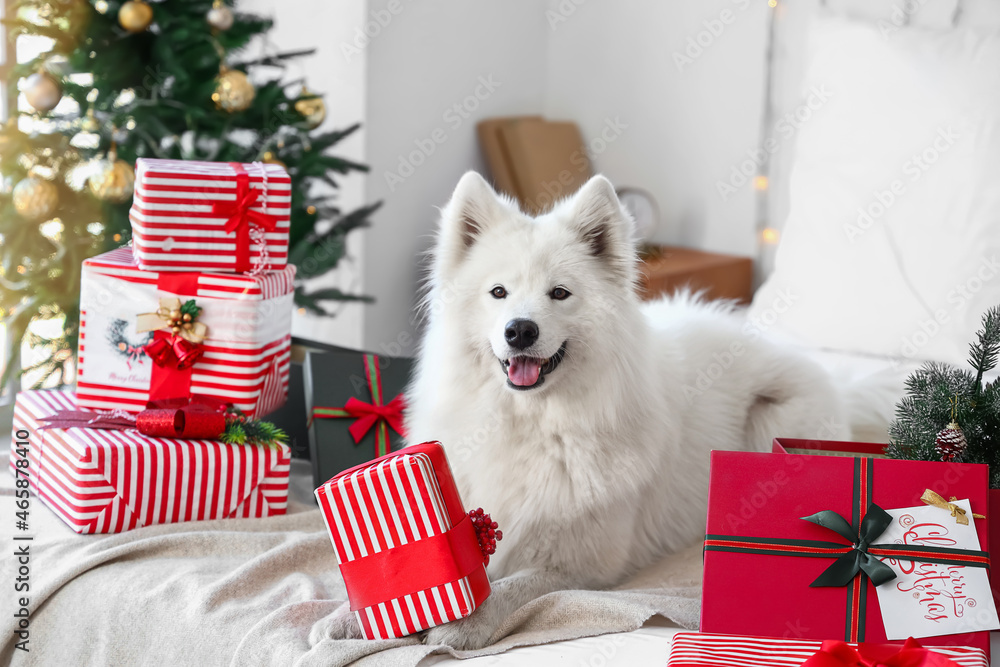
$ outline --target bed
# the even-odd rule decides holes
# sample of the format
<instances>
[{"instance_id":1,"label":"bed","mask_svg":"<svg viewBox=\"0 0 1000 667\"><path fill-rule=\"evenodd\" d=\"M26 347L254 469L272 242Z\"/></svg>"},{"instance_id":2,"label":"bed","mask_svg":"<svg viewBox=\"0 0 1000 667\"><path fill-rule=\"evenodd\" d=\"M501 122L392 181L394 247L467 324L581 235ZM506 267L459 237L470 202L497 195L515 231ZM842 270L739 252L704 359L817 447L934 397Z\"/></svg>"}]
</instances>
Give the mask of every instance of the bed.
<instances>
[{"instance_id":1,"label":"bed","mask_svg":"<svg viewBox=\"0 0 1000 667\"><path fill-rule=\"evenodd\" d=\"M828 369L852 397L852 429L854 440L882 442L905 376L929 357L959 364L984 305L1000 304L1000 280L985 279L957 305L948 300L956 285L1000 251L994 213L1000 209L1000 94L995 75L1000 56L1000 3L929 1L894 28L890 39L874 39L880 21L894 21L892 2L829 2L829 9L843 10L811 27L808 57L800 58L805 24L820 2L789 3L775 31L769 111L771 119L795 109L813 76L841 85L829 108L795 133L793 150L776 152L769 166L772 186L765 207L772 220L787 220L772 273L746 314L752 330L782 338ZM506 622L503 638L476 656L428 646L411 637L382 643L329 640L329 618L344 605L344 590L322 520L312 500L309 462L293 461L288 515L155 526L116 535L78 536L33 497L31 507L28 654L16 650L15 619L6 612L1 623L0 662L30 665L81 664L79 655L88 655L90 664L294 665L374 664L383 665L452 665L458 657L473 665L552 665L665 664L674 632L698 626L700 586L700 544L665 559L612 591L572 591L549 594L520 610ZM951 112L958 113L974 146L960 144L872 226L862 230L872 246L862 255L830 211L852 211L891 182L911 147L901 140L946 121ZM936 65L932 74L949 93L906 86L905 76L921 53ZM5 539L13 533L13 479L0 474ZM776 299L790 288L798 295L796 305L774 317ZM3 559L3 582L16 580L18 563ZM993 27L976 35L951 28L952 24ZM9 437L0 444L0 467L9 466ZM944 322L935 317L934 302L949 303ZM842 54L845 38L860 47ZM892 235L902 223L913 233ZM911 58L884 57L909 51ZM860 13L863 21L842 17Z\"/></svg>"}]
</instances>

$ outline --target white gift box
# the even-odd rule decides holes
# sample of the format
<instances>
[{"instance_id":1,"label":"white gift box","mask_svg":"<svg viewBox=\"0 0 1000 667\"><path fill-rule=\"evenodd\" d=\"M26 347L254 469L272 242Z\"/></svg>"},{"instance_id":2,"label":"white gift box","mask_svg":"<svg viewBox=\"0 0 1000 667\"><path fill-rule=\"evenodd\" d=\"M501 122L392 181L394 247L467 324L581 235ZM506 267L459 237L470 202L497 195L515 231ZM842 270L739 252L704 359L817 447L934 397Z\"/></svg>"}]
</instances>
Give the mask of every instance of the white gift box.
<instances>
[{"instance_id":1,"label":"white gift box","mask_svg":"<svg viewBox=\"0 0 1000 667\"><path fill-rule=\"evenodd\" d=\"M86 260L83 264L77 398L80 406L98 409L122 409L133 412L143 410L147 401L191 395L205 395L231 404L252 416L261 416L281 406L287 398L295 266L258 275L158 272L140 270L134 263L131 248L121 248ZM157 337L170 338L169 328L154 332L137 332L137 316L155 311L161 298L177 297L181 303L193 299L202 310L196 320L207 326L207 335L200 345L204 356L183 372L173 364L157 365L144 348Z\"/></svg>"}]
</instances>

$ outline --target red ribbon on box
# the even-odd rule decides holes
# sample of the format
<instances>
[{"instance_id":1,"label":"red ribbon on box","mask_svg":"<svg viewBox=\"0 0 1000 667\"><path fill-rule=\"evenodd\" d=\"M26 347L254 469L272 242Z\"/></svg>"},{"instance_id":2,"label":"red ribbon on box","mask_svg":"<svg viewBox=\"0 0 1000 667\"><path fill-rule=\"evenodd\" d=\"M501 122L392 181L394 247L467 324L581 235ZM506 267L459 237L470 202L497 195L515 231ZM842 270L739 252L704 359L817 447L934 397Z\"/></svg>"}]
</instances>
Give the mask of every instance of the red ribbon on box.
<instances>
[{"instance_id":1,"label":"red ribbon on box","mask_svg":"<svg viewBox=\"0 0 1000 667\"><path fill-rule=\"evenodd\" d=\"M256 224L265 231L272 231L277 224L278 216L256 211L250 208L257 205L265 206L267 202L258 202L263 191L250 188L249 176L242 164L237 162L229 162L236 173L236 201L215 201L212 206L212 214L226 217L225 232L236 234L236 272L245 272L251 270L250 251L250 223Z\"/></svg>"},{"instance_id":2,"label":"red ribbon on box","mask_svg":"<svg viewBox=\"0 0 1000 667\"><path fill-rule=\"evenodd\" d=\"M820 650L803 663L801 667L959 667L958 663L939 653L923 648L919 642L911 637L905 643L902 647L895 645L860 644L856 649L845 642L834 640L824 641Z\"/></svg>"},{"instance_id":3,"label":"red ribbon on box","mask_svg":"<svg viewBox=\"0 0 1000 667\"><path fill-rule=\"evenodd\" d=\"M465 578L484 564L484 557L471 520L466 516L445 533L401 545L351 561L339 564L353 611L435 587L441 583Z\"/></svg>"},{"instance_id":4,"label":"red ribbon on box","mask_svg":"<svg viewBox=\"0 0 1000 667\"><path fill-rule=\"evenodd\" d=\"M354 397L349 398L343 408L325 407L314 407L311 419L320 418L354 418L355 422L349 427L349 432L357 445L374 426L375 428L375 457L380 457L389 453L389 427L405 438L405 429L403 421L403 412L405 408L405 398L401 393L384 405L380 369L377 355L363 354L363 361L367 382L373 403L366 403Z\"/></svg>"},{"instance_id":5,"label":"red ribbon on box","mask_svg":"<svg viewBox=\"0 0 1000 667\"><path fill-rule=\"evenodd\" d=\"M149 402L146 409L134 417L118 411L107 413L73 410L62 410L41 419L45 424L44 428L87 428L113 430L126 430L134 428L146 436L191 439L217 439L225 430L227 404L216 399L202 396L195 396L190 398L178 398Z\"/></svg>"},{"instance_id":6,"label":"red ribbon on box","mask_svg":"<svg viewBox=\"0 0 1000 667\"><path fill-rule=\"evenodd\" d=\"M147 352L155 362L152 367L149 394L149 401L165 400L177 397L191 397L190 389L193 366L201 357L200 346L196 358L187 357L180 355L171 342L172 338L181 340L164 330L157 330L154 334L154 340L146 346ZM196 295L198 291L198 273L174 272L159 272L157 279L157 290L175 295ZM154 354L162 355L163 363L157 362ZM180 353L188 352L187 348L181 347ZM190 363L177 363L186 358ZM177 361L170 363L171 356Z\"/></svg>"}]
</instances>

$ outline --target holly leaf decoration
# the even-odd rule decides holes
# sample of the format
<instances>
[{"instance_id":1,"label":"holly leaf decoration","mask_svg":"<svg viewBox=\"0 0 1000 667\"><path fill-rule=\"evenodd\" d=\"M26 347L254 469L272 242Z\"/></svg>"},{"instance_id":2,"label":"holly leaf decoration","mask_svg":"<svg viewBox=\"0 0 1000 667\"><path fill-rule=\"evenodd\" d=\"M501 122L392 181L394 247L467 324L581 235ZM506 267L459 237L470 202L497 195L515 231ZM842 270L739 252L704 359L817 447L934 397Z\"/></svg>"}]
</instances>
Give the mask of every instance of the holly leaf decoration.
<instances>
[{"instance_id":1,"label":"holly leaf decoration","mask_svg":"<svg viewBox=\"0 0 1000 667\"><path fill-rule=\"evenodd\" d=\"M183 303L180 308L180 311L182 315L186 314L191 316L192 321L197 319L203 309L197 305L195 300L191 299Z\"/></svg>"}]
</instances>

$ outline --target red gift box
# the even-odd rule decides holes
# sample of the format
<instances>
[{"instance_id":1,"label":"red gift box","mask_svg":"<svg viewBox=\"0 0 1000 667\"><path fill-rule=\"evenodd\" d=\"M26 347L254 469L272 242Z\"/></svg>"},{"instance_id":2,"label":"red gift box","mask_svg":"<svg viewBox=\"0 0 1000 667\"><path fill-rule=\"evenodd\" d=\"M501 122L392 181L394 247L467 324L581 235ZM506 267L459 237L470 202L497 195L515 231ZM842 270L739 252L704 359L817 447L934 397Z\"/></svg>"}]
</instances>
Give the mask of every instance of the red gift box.
<instances>
[{"instance_id":1,"label":"red gift box","mask_svg":"<svg viewBox=\"0 0 1000 667\"><path fill-rule=\"evenodd\" d=\"M839 456L819 456L716 451L712 453L702 605L701 630L707 632L887 643L874 585L860 574L843 587L809 587L841 555L852 552L853 546L828 529L800 519L827 509L842 515L856 531L873 504L888 509L917 506L925 489L933 489L942 495L969 499L974 512L986 512L988 466ZM927 645L969 646L989 651L989 636L986 631L921 639ZM987 564L988 522L975 520L981 552L932 556L958 559L967 565ZM914 554L907 548L877 548L873 545L869 552L877 558ZM851 443L832 443L830 449L848 452Z\"/></svg>"},{"instance_id":2,"label":"red gift box","mask_svg":"<svg viewBox=\"0 0 1000 667\"><path fill-rule=\"evenodd\" d=\"M757 667L798 667L822 648L824 641L770 638L732 635L681 632L673 636L667 667L744 667L750 665ZM968 647L931 647L930 650L947 658L960 667L988 667L987 655L980 649ZM865 652L878 651L884 647L869 645L860 649ZM847 662L844 667L859 664L855 662ZM892 653L892 648L879 652ZM851 648L856 648L858 644L850 643ZM894 649L900 648L897 644Z\"/></svg>"},{"instance_id":3,"label":"red gift box","mask_svg":"<svg viewBox=\"0 0 1000 667\"><path fill-rule=\"evenodd\" d=\"M774 440L772 451L779 453L791 453L835 455L884 457L885 444L873 443L823 441L779 438ZM1000 554L1000 489L990 488L988 492L989 501L988 510L985 514L990 525L988 546L991 554ZM1000 576L993 576L991 572L990 582L996 607L1000 609Z\"/></svg>"},{"instance_id":4,"label":"red gift box","mask_svg":"<svg viewBox=\"0 0 1000 667\"><path fill-rule=\"evenodd\" d=\"M84 260L81 279L80 322L77 399L81 406L97 409L122 409L137 413L150 401L201 395L232 404L251 417L261 417L285 404L288 386L295 266L254 276L143 271L135 265L131 249L126 247ZM158 356L153 345L167 344L173 338L167 327L153 331L139 326L142 315L156 311L166 298L175 298L182 303L192 299L201 310L196 321L207 326L207 336L195 346L201 356L191 365L180 364L180 355L170 349L165 357Z\"/></svg>"},{"instance_id":5,"label":"red gift box","mask_svg":"<svg viewBox=\"0 0 1000 667\"><path fill-rule=\"evenodd\" d=\"M463 506L441 443L432 442L411 446L342 472L318 488L315 492L329 532L352 607L366 639L379 639L400 637L470 615L489 595L490 587L485 570L485 560L474 529Z\"/></svg>"},{"instance_id":6,"label":"red gift box","mask_svg":"<svg viewBox=\"0 0 1000 667\"><path fill-rule=\"evenodd\" d=\"M287 506L290 448L277 442L269 446L234 445L212 440L184 440L148 437L134 430L104 430L80 428L44 428L41 420L61 410L80 410L71 391L20 391L15 401L10 467L15 476L28 479L30 489L77 533L115 533L153 524L229 518L260 517L284 514Z\"/></svg>"},{"instance_id":7,"label":"red gift box","mask_svg":"<svg viewBox=\"0 0 1000 667\"><path fill-rule=\"evenodd\" d=\"M137 162L134 198L130 212L136 260L142 269L162 271L198 271L240 273L252 270L281 270L287 263L290 224L291 180L283 166L271 163L232 163L140 158Z\"/></svg>"}]
</instances>

